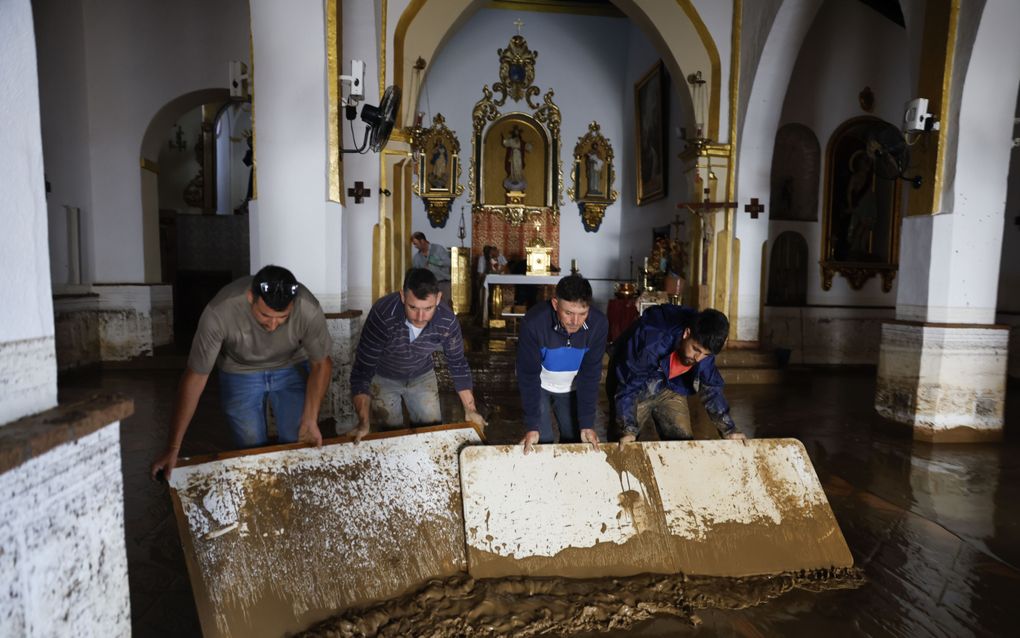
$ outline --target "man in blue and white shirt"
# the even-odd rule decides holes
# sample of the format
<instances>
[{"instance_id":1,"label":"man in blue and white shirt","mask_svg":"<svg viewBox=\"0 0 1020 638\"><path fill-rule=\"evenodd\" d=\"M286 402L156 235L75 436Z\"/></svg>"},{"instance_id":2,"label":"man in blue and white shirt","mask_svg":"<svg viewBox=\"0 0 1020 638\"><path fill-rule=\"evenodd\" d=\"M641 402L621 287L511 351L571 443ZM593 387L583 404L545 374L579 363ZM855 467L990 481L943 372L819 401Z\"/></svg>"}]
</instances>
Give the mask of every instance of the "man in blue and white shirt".
<instances>
[{"instance_id":1,"label":"man in blue and white shirt","mask_svg":"<svg viewBox=\"0 0 1020 638\"><path fill-rule=\"evenodd\" d=\"M517 360L518 381L527 432L522 442L526 454L535 443L554 442L551 420L552 412L556 415L561 442L583 442L598 447L599 440L595 428L596 413L603 357L605 351L608 331L608 322L604 314L591 306L592 292L590 283L579 275L571 275L559 280L554 299L534 305L523 319L520 333Z\"/></svg>"},{"instance_id":2,"label":"man in blue and white shirt","mask_svg":"<svg viewBox=\"0 0 1020 638\"><path fill-rule=\"evenodd\" d=\"M381 297L371 308L362 331L350 377L351 388L358 424L352 434L358 442L367 434L373 421L388 429L403 427L402 404L406 405L412 426L433 425L442 423L437 382L431 353L441 349L445 354L452 382L464 407L465 419L483 427L487 424L477 411L473 395L471 371L464 355L463 338L456 316L443 302L435 275L427 269L413 268L406 273L401 291Z\"/></svg>"}]
</instances>

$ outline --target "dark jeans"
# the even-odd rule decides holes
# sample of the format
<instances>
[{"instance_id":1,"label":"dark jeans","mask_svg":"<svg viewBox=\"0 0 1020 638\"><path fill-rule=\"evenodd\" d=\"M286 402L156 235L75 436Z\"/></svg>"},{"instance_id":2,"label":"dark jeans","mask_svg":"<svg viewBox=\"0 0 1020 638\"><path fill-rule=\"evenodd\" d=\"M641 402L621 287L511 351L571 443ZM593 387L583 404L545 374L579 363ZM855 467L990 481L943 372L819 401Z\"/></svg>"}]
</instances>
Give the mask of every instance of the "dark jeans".
<instances>
[{"instance_id":1,"label":"dark jeans","mask_svg":"<svg viewBox=\"0 0 1020 638\"><path fill-rule=\"evenodd\" d=\"M552 428L552 415L555 414L559 431L559 443L573 443L580 442L580 433L577 417L577 403L576 392L560 393L553 393L541 388L539 431L540 436L539 443L549 443L556 442Z\"/></svg>"},{"instance_id":2,"label":"dark jeans","mask_svg":"<svg viewBox=\"0 0 1020 638\"><path fill-rule=\"evenodd\" d=\"M239 448L258 447L268 443L268 428L266 418L266 404L271 405L278 433L279 443L297 442L304 405L309 367L306 362L289 368L243 373L230 373L221 370L219 374L222 407L227 417L235 445Z\"/></svg>"}]
</instances>

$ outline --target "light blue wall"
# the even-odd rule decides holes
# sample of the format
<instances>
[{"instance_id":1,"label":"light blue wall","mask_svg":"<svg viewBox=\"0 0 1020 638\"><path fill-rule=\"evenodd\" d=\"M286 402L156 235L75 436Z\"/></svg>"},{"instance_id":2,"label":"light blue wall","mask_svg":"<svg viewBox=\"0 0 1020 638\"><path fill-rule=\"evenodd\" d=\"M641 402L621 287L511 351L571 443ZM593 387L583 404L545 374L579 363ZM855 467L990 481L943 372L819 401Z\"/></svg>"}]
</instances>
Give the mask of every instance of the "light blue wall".
<instances>
[{"instance_id":1,"label":"light blue wall","mask_svg":"<svg viewBox=\"0 0 1020 638\"><path fill-rule=\"evenodd\" d=\"M418 105L428 121L441 112L461 143L462 178L466 193L455 201L445 229L431 229L420 199L414 199L413 227L446 247L459 245L457 234L460 212L463 205L468 235L464 245L470 245L470 206L467 200L468 175L471 153L471 109L482 96L482 87L499 81L497 49L505 47L516 30L513 23L518 17L525 23L522 32L532 50L538 52L535 83L544 93L551 87L563 118L561 129L564 194L561 210L560 261L565 270L575 257L583 274L592 278L627 277L630 253L638 263L651 247L650 227L671 221L681 190L674 187L681 173L678 160L670 163L671 181L667 199L639 208L635 206L633 104L635 83L659 57L642 33L626 19L550 13L535 13L485 9L478 11L445 43L427 69ZM615 155L617 203L609 208L597 233L585 233L576 204L566 196L574 145L592 120L599 122L602 132L612 143ZM501 111L531 111L524 102L507 101ZM671 111L675 112L680 101L671 95Z\"/></svg>"}]
</instances>

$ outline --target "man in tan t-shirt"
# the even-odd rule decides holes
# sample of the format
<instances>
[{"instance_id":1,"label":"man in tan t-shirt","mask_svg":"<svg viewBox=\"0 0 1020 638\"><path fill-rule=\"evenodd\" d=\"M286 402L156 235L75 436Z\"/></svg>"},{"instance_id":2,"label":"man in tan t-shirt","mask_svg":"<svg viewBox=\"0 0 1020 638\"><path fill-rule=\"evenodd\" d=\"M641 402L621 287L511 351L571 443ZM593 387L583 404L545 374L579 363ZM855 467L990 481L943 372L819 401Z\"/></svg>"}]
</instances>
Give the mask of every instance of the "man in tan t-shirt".
<instances>
[{"instance_id":1,"label":"man in tan t-shirt","mask_svg":"<svg viewBox=\"0 0 1020 638\"><path fill-rule=\"evenodd\" d=\"M285 268L269 265L251 277L245 277L225 286L207 306L202 314L180 385L171 424L167 450L150 466L153 479L162 470L168 479L176 462L183 438L212 369L218 366L222 407L227 417L235 443L240 448L263 446L268 440L265 407L267 401L272 406L281 443L300 441L321 445L322 437L317 422L321 402L329 383L332 364L329 355L331 343L322 309L314 296L297 282L293 274Z\"/></svg>"}]
</instances>

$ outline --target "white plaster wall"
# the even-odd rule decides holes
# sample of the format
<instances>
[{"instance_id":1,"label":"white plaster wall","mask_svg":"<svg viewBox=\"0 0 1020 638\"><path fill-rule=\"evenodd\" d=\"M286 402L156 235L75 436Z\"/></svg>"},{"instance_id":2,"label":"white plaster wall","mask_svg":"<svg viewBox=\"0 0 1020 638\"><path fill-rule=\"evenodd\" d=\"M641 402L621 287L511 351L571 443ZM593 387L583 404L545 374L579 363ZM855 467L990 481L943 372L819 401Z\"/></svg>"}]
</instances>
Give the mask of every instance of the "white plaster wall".
<instances>
[{"instance_id":1,"label":"white plaster wall","mask_svg":"<svg viewBox=\"0 0 1020 638\"><path fill-rule=\"evenodd\" d=\"M118 421L76 441L57 447L0 476L0 615L0 638L19 638L25 636L131 636L127 563L124 533L123 490ZM6 24L5 8L13 3L0 3L0 25Z\"/></svg>"},{"instance_id":2,"label":"white plaster wall","mask_svg":"<svg viewBox=\"0 0 1020 638\"><path fill-rule=\"evenodd\" d=\"M1020 148L1014 148L1010 155L1005 208L997 303L999 312L1017 315L1020 321L1020 220ZM1012 138L1020 138L1020 97L1018 97L1012 134Z\"/></svg>"},{"instance_id":3,"label":"white plaster wall","mask_svg":"<svg viewBox=\"0 0 1020 638\"><path fill-rule=\"evenodd\" d=\"M48 255L47 210L45 199L35 43L31 7L28 0L11 0L0 4L0 122L8 123L0 128L0 221L3 225L0 242L0 282L5 292L5 315L0 330L0 425L56 405L56 369L54 363L54 328Z\"/></svg>"},{"instance_id":4,"label":"white plaster wall","mask_svg":"<svg viewBox=\"0 0 1020 638\"><path fill-rule=\"evenodd\" d=\"M44 135L61 153L47 153L47 173L53 165L54 191L62 190L56 203L83 207L84 281L139 282L145 281L139 160L141 141L149 122L162 106L179 96L196 90L228 86L227 61L248 59L248 4L242 0L209 3L199 0L166 3L155 0L112 0L103 2L42 0L35 5L43 50L43 85L54 89L43 94ZM62 155L64 145L72 150Z\"/></svg>"},{"instance_id":5,"label":"white plaster wall","mask_svg":"<svg viewBox=\"0 0 1020 638\"><path fill-rule=\"evenodd\" d=\"M71 282L65 206L81 208L81 231L86 230L91 210L91 194L89 152L88 107L86 96L85 51L81 2L34 2L33 7L36 29L36 43L38 58L39 106L41 114L43 151L46 178L52 191L48 194L51 276L54 283Z\"/></svg>"},{"instance_id":6,"label":"white plaster wall","mask_svg":"<svg viewBox=\"0 0 1020 638\"><path fill-rule=\"evenodd\" d=\"M623 142L616 155L624 162L619 172L622 183L620 189L621 218L618 277L630 279L629 264L632 254L634 259L634 278L652 247L651 228L663 226L674 221L678 212L677 203L691 201L690 184L678 155L686 147L679 135L679 128L695 129L695 118L685 78L670 78L669 117L667 132L668 181L665 198L637 207L636 143L634 86L661 56L637 26L631 23L629 27L626 72L620 90ZM694 221L689 214L680 214L686 224L685 237L689 237ZM690 277L691 268L689 263L687 273ZM697 70L682 69L685 73Z\"/></svg>"},{"instance_id":7,"label":"white plaster wall","mask_svg":"<svg viewBox=\"0 0 1020 638\"><path fill-rule=\"evenodd\" d=\"M915 90L909 83L910 42L905 30L862 3L827 0L821 5L805 38L793 70L779 125L795 122L808 126L814 131L824 150L836 128L847 119L867 115L858 104L858 93L868 85L876 95L873 115L898 126L902 116L902 107ZM894 281L892 292L884 293L881 289L881 279L877 276L868 281L860 291L853 291L843 276L835 275L830 291L824 291L821 286L820 258L822 225L820 221L799 225L799 230L808 241L808 304L890 306L895 302L899 276ZM823 216L825 160L823 156L822 177L819 184L819 221ZM769 230L770 243L788 227L772 223ZM755 258L760 258L760 246L755 249Z\"/></svg>"},{"instance_id":8,"label":"white plaster wall","mask_svg":"<svg viewBox=\"0 0 1020 638\"><path fill-rule=\"evenodd\" d=\"M736 226L737 236L741 243L739 267L737 318L737 340L755 340L759 338L760 306L764 292L762 284L762 245L771 238L772 242L787 222L770 222L767 203L770 199L770 170L774 145L784 101L798 52L820 4L821 0L787 0L780 8L773 21L753 78L742 79L750 88L745 119L741 126L737 178L737 202L743 204L753 198L766 203L766 213L755 221L738 206ZM802 233L817 226L794 223L792 229ZM755 29L756 25L744 23L744 29Z\"/></svg>"},{"instance_id":9,"label":"white plaster wall","mask_svg":"<svg viewBox=\"0 0 1020 638\"><path fill-rule=\"evenodd\" d=\"M943 318L934 321L984 323L994 323L995 317L1000 252L996 249L1002 242L1008 172L1012 148L1012 135L1020 74L1020 42L1015 33L1015 25L1020 24L1020 4L1003 0L988 0L978 28L977 41L971 55L961 100L953 218L952 249L945 254L950 255L951 275L947 283L932 284L934 301L948 310Z\"/></svg>"},{"instance_id":10,"label":"white plaster wall","mask_svg":"<svg viewBox=\"0 0 1020 638\"><path fill-rule=\"evenodd\" d=\"M372 305L373 227L379 222L380 197L379 190L379 155L370 153L363 155L349 153L344 155L344 192L357 181L361 181L372 190L372 195L360 204L355 203L354 198L347 195L344 210L343 245L345 249L341 258L344 265L346 300L345 307L368 310ZM348 0L343 7L343 53L341 57L342 70L346 74L350 73L350 59L360 59L366 63L365 90L366 102L378 106L379 85L378 76L378 30L373 2L352 2ZM349 125L345 120L343 136L344 145L349 148L361 142L365 127L358 119L354 124L354 136ZM401 9L391 3L388 9L388 29L394 28ZM389 78L388 82L392 82L392 60L387 67ZM404 91L410 90L409 81L405 82ZM392 51L387 50L387 55L392 56Z\"/></svg>"},{"instance_id":11,"label":"white plaster wall","mask_svg":"<svg viewBox=\"0 0 1020 638\"><path fill-rule=\"evenodd\" d=\"M251 238L252 272L267 264L277 264L289 268L316 296L327 312L340 310L341 208L328 200L326 113L327 100L324 4L317 0L283 3L267 0L255 0L251 7L254 54L254 100L258 170L258 198L250 208Z\"/></svg>"}]
</instances>

